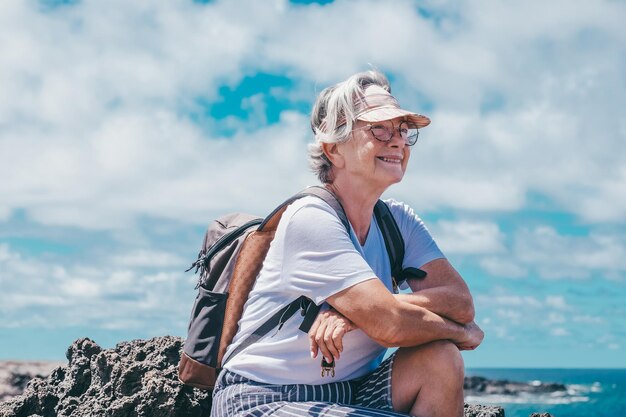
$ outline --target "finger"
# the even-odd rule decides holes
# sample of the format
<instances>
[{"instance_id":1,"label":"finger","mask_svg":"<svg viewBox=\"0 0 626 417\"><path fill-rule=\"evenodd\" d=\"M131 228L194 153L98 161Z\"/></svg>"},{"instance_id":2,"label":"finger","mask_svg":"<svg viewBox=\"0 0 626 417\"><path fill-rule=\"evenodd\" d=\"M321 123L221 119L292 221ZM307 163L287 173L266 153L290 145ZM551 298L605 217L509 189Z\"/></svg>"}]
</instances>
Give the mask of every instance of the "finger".
<instances>
[{"instance_id":1,"label":"finger","mask_svg":"<svg viewBox=\"0 0 626 417\"><path fill-rule=\"evenodd\" d=\"M317 316L308 332L310 343L310 352L312 359L316 358L319 350L319 342L318 344L320 328L326 321L328 316L327 312L320 312Z\"/></svg>"},{"instance_id":2,"label":"finger","mask_svg":"<svg viewBox=\"0 0 626 417\"><path fill-rule=\"evenodd\" d=\"M325 358L328 362L332 361L332 355L327 346L325 340L325 336L327 324L326 321L322 321L316 332L315 339L320 352Z\"/></svg>"},{"instance_id":3,"label":"finger","mask_svg":"<svg viewBox=\"0 0 626 417\"><path fill-rule=\"evenodd\" d=\"M311 328L308 333L310 342L310 350L311 356L313 359L317 357L318 351L319 346L316 340L316 335L320 325L320 317L318 316L311 327Z\"/></svg>"},{"instance_id":4,"label":"finger","mask_svg":"<svg viewBox=\"0 0 626 417\"><path fill-rule=\"evenodd\" d=\"M317 356L317 352L318 354L319 347L316 341L313 337L310 337L310 354L312 359L315 359Z\"/></svg>"},{"instance_id":5,"label":"finger","mask_svg":"<svg viewBox=\"0 0 626 417\"><path fill-rule=\"evenodd\" d=\"M324 335L324 341L328 350L330 351L334 358L339 359L340 355L339 351L335 344L334 335L335 335L336 323L333 324L335 325L327 326L326 331Z\"/></svg>"},{"instance_id":6,"label":"finger","mask_svg":"<svg viewBox=\"0 0 626 417\"><path fill-rule=\"evenodd\" d=\"M339 353L343 352L343 336L344 336L346 332L344 328L342 327L338 327L334 329L332 337L333 339L334 344L336 347Z\"/></svg>"}]
</instances>

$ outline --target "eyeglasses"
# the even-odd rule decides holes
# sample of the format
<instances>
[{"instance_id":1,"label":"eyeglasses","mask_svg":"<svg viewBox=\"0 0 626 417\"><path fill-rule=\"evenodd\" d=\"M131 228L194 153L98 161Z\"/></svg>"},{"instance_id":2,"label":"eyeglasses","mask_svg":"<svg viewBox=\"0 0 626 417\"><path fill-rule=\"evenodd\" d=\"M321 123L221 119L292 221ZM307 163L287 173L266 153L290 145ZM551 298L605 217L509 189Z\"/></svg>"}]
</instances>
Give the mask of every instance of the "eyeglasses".
<instances>
[{"instance_id":1,"label":"eyeglasses","mask_svg":"<svg viewBox=\"0 0 626 417\"><path fill-rule=\"evenodd\" d=\"M394 131L393 123L391 122L391 128L387 125L381 123L369 124L360 128L352 129L354 130L369 129L375 139L385 143L391 141ZM408 146L413 146L417 141L419 134L417 125L411 122L406 121L402 121L397 128L398 133L405 141Z\"/></svg>"}]
</instances>

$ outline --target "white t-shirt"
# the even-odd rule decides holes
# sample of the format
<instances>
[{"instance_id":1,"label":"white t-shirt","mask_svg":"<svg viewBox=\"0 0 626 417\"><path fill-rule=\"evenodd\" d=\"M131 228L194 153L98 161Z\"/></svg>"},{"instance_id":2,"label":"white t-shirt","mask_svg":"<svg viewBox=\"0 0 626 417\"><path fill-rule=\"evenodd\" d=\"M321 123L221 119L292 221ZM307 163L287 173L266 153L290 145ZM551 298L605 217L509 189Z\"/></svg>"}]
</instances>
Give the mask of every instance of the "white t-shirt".
<instances>
[{"instance_id":1,"label":"white t-shirt","mask_svg":"<svg viewBox=\"0 0 626 417\"><path fill-rule=\"evenodd\" d=\"M380 279L388 289L392 291L390 264L383 237L374 216L365 244L361 246L352 228L349 235L333 209L320 198L308 196L296 201L286 209L281 219L260 273L246 303L236 336L227 351L226 356L243 340L277 311L303 294L320 306L329 297L349 287L369 279ZM255 381L276 384L321 384L357 378L375 369L381 362L386 349L374 341L359 329L347 333L342 341L344 349L339 360L335 360L335 378L321 376L321 353L315 359L311 359L308 335L298 329L303 317L297 312L279 330L274 330L228 360L224 368ZM444 257L419 217L405 204L391 200L387 201L405 242L405 256L402 267L419 267L435 259Z\"/></svg>"}]
</instances>

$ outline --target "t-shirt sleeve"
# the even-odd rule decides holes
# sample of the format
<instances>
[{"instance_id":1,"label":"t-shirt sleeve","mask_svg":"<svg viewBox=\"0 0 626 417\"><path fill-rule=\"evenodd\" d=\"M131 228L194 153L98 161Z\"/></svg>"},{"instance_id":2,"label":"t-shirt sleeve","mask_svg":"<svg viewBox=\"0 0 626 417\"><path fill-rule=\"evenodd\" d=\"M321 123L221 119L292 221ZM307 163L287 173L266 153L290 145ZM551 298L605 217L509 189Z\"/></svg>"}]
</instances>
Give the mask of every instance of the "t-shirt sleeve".
<instances>
[{"instance_id":1,"label":"t-shirt sleeve","mask_svg":"<svg viewBox=\"0 0 626 417\"><path fill-rule=\"evenodd\" d=\"M310 298L318 305L325 301L328 297L363 281L376 278L375 273L356 249L345 228L332 208L320 200L301 207L293 214L286 225L281 276L281 284L296 295L304 295Z\"/></svg>"},{"instance_id":2,"label":"t-shirt sleeve","mask_svg":"<svg viewBox=\"0 0 626 417\"><path fill-rule=\"evenodd\" d=\"M388 205L401 231L405 245L405 256L403 262L403 268L410 268L408 267L420 268L427 263L433 260L446 257L439 248L421 219L408 205L391 199L385 201Z\"/></svg>"}]
</instances>

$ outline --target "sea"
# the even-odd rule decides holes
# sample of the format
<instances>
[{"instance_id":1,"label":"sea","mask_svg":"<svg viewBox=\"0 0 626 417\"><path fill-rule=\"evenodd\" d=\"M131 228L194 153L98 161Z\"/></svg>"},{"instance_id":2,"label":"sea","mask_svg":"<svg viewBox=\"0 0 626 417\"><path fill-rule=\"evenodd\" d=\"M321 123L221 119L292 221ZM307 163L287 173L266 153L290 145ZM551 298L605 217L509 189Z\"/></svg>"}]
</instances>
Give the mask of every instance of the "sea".
<instances>
[{"instance_id":1,"label":"sea","mask_svg":"<svg viewBox=\"0 0 626 417\"><path fill-rule=\"evenodd\" d=\"M529 395L518 395L466 396L466 402L474 404L498 405L504 408L506 417L527 417L534 412L549 412L555 417L626 417L626 369L542 369L472 368L466 370L466 376L481 376L490 379L506 380L533 383L545 382L564 383L567 387L567 392Z\"/></svg>"}]
</instances>

